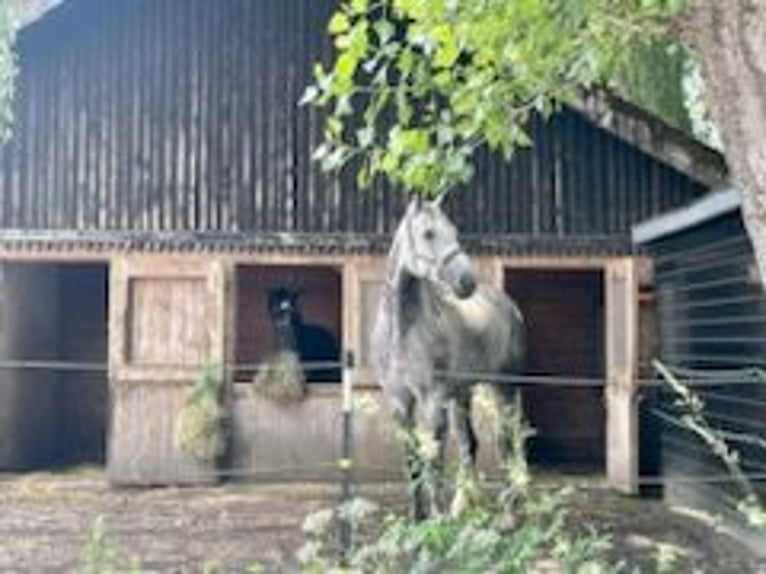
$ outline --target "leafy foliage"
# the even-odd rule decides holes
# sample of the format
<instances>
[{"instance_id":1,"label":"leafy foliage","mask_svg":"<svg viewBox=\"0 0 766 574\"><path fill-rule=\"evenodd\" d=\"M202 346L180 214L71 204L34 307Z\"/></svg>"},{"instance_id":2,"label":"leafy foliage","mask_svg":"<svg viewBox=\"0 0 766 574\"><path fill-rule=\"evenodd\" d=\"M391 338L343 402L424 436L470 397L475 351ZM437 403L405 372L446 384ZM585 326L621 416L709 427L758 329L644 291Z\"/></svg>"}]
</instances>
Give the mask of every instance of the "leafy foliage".
<instances>
[{"instance_id":1,"label":"leafy foliage","mask_svg":"<svg viewBox=\"0 0 766 574\"><path fill-rule=\"evenodd\" d=\"M340 565L333 535L336 518L351 523L360 534L360 543L346 557L345 568L351 571L383 574L403 572L574 572L602 573L619 571L621 564L611 565L605 556L611 548L610 538L590 528L578 524L568 516L568 498L573 491L566 489L555 491L532 487L526 457L526 442L532 434L517 403L513 409L495 409L494 424L506 425L513 454L503 468L506 479L502 490L493 489L479 476L462 468L458 470L455 501L462 494L468 505L453 505L451 515L436 514L422 521L398 514L384 516L377 504L361 499L354 499L336 509L323 509L307 517L303 527L308 539L297 555L304 572L311 573L338 571Z\"/></svg>"},{"instance_id":2,"label":"leafy foliage","mask_svg":"<svg viewBox=\"0 0 766 574\"><path fill-rule=\"evenodd\" d=\"M0 0L0 142L9 138L13 119L13 111L12 107L15 91L15 80L17 73L17 65L14 47L16 33L13 18L11 1L6 0Z\"/></svg>"},{"instance_id":3,"label":"leafy foliage","mask_svg":"<svg viewBox=\"0 0 766 574\"><path fill-rule=\"evenodd\" d=\"M128 562L109 537L105 528L103 516L98 516L90 532L83 549L82 564L82 573L87 574L115 574L119 572L128 572L132 574L138 574L142 571L140 563L136 558ZM124 566L129 563L128 569Z\"/></svg>"},{"instance_id":4,"label":"leafy foliage","mask_svg":"<svg viewBox=\"0 0 766 574\"><path fill-rule=\"evenodd\" d=\"M473 172L472 154L482 144L510 156L514 149L530 143L525 128L531 113L549 114L560 103L576 97L579 89L601 83L612 77L632 45L639 41L650 41L662 32L664 19L681 9L681 0L484 0L478 3L456 0L345 0L327 25L337 51L333 66L327 70L318 64L315 69L316 83L307 89L302 101L328 108L324 142L313 155L327 171L351 165L363 187L379 174L406 188L430 195L470 180Z\"/></svg>"},{"instance_id":5,"label":"leafy foliage","mask_svg":"<svg viewBox=\"0 0 766 574\"><path fill-rule=\"evenodd\" d=\"M619 571L620 565L610 564L605 555L612 545L609 537L569 520L567 510L567 491L554 492L535 490L522 503L510 508L499 503L503 497L484 496L485 504L478 505L456 516L439 515L420 522L395 513L384 516L379 508L369 503L355 505L361 509L347 513L362 533L362 541L350 555L347 564L352 572L388 573L409 572L518 572L539 571L604 573ZM333 571L339 566L332 536L332 511L325 510L308 517L304 526L308 540L298 555L303 571L308 573Z\"/></svg>"},{"instance_id":6,"label":"leafy foliage","mask_svg":"<svg viewBox=\"0 0 766 574\"><path fill-rule=\"evenodd\" d=\"M621 94L629 101L657 115L674 127L689 133L693 133L693 129L685 86L687 78L691 73L693 59L689 51L673 39L663 38L653 38L652 40L633 44L625 53L612 80Z\"/></svg>"},{"instance_id":7,"label":"leafy foliage","mask_svg":"<svg viewBox=\"0 0 766 574\"><path fill-rule=\"evenodd\" d=\"M736 510L750 527L766 533L766 504L743 469L739 451L732 447L730 442L735 441L766 450L766 440L757 436L724 430L711 424L705 414L705 404L701 397L692 390L689 384L678 378L664 363L655 359L652 366L665 381L674 395L674 406L681 412L680 423L702 440L711 453L721 461L739 490L741 498L736 505ZM754 370L754 374L762 381L763 377L760 370Z\"/></svg>"}]
</instances>

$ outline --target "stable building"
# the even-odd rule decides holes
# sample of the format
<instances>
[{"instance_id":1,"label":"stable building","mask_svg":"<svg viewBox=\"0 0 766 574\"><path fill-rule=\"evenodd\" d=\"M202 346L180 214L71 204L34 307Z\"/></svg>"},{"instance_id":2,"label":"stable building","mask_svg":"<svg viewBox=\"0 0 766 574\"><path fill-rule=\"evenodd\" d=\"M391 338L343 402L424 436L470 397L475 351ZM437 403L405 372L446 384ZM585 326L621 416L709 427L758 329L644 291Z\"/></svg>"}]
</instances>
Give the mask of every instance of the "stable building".
<instances>
[{"instance_id":1,"label":"stable building","mask_svg":"<svg viewBox=\"0 0 766 574\"><path fill-rule=\"evenodd\" d=\"M282 407L252 395L243 372L263 358L273 341L266 311L266 291L282 283L301 286L305 316L334 334L342 348L357 353L356 386L359 393L378 396L367 360L369 330L390 237L407 199L389 190L358 191L351 178L325 176L310 161L311 150L321 142L322 113L295 105L312 78L312 63L332 53L324 28L335 3L330 0L184 0L119 2L66 0L24 26L18 44L20 70L13 136L0 153L0 467L14 469L86 462L103 463L115 484L179 484L227 476L307 479L333 477L339 442L339 384L315 385L303 402ZM535 117L530 126L533 145L515 154L512 163L481 151L475 181L449 198L446 208L483 277L505 287L524 311L529 331L528 373L551 381L526 390L526 410L537 431L531 454L539 464L591 469L629 492L636 489L638 472L637 397L642 344L639 315L651 306L642 258L630 242L631 225L698 198L725 175L719 156L632 106L607 94L596 94L544 121ZM214 469L197 463L175 449L172 429L186 392L206 360L227 365L230 452ZM382 428L382 414L359 415L355 424L360 476L398 476L398 451ZM580 386L552 384L568 380L591 382Z\"/></svg>"}]
</instances>

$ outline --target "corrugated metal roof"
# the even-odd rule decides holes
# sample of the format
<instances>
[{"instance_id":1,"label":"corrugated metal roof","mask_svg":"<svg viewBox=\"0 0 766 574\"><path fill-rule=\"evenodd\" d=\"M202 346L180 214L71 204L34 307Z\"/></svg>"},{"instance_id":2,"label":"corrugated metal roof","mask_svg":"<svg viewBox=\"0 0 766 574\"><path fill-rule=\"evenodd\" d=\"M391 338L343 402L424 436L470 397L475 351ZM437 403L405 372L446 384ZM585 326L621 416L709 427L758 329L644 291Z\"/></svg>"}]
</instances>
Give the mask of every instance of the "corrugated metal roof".
<instances>
[{"instance_id":1,"label":"corrugated metal roof","mask_svg":"<svg viewBox=\"0 0 766 574\"><path fill-rule=\"evenodd\" d=\"M739 208L741 203L741 194L739 190L734 188L727 188L709 194L702 198L685 206L640 223L632 228L632 241L637 244L645 244L681 232Z\"/></svg>"},{"instance_id":2,"label":"corrugated metal roof","mask_svg":"<svg viewBox=\"0 0 766 574\"><path fill-rule=\"evenodd\" d=\"M63 2L65 0L13 0L12 6L19 28L23 28L33 23L41 18L48 12Z\"/></svg>"}]
</instances>

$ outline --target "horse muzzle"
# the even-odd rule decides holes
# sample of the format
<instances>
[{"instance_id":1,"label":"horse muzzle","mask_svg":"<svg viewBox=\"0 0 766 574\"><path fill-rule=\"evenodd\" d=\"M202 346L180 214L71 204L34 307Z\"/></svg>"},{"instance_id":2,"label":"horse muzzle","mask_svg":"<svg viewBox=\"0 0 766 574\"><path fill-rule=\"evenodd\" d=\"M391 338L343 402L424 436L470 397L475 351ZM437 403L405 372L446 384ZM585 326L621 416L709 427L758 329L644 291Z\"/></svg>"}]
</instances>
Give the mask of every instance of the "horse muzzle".
<instances>
[{"instance_id":1,"label":"horse muzzle","mask_svg":"<svg viewBox=\"0 0 766 574\"><path fill-rule=\"evenodd\" d=\"M475 273L467 255L461 251L457 253L448 260L442 268L440 275L441 281L448 285L456 297L463 299L472 296L476 289L477 285Z\"/></svg>"},{"instance_id":2,"label":"horse muzzle","mask_svg":"<svg viewBox=\"0 0 766 574\"><path fill-rule=\"evenodd\" d=\"M454 290L456 296L462 299L469 298L475 292L477 285L473 273L465 273L461 274L455 287Z\"/></svg>"}]
</instances>

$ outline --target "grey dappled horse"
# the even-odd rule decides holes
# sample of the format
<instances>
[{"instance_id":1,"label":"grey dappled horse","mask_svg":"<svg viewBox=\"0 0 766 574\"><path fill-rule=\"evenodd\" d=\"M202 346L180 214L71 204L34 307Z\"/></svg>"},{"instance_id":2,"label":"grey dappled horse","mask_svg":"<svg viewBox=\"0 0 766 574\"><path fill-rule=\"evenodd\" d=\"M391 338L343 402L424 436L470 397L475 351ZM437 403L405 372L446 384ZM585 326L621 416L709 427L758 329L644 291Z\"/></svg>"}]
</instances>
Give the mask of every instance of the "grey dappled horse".
<instances>
[{"instance_id":1,"label":"grey dappled horse","mask_svg":"<svg viewBox=\"0 0 766 574\"><path fill-rule=\"evenodd\" d=\"M419 460L417 444L407 440L407 467L412 490L411 511L416 518L425 517L435 506L433 492L429 501L419 473L430 463L436 471L440 469L448 426L447 405L453 400L453 420L457 433L461 462L474 466L478 446L471 420L470 407L472 385L502 373L519 372L525 352L524 319L515 304L502 290L479 281L471 262L458 241L457 230L440 207L441 198L431 202L417 198L410 202L394 236L387 263L385 282L371 338L372 362L385 399L396 421L412 436L417 407L439 451L431 462ZM496 385L498 398L508 400L512 391L509 385ZM507 437L499 437L500 455L506 459L508 452Z\"/></svg>"}]
</instances>

